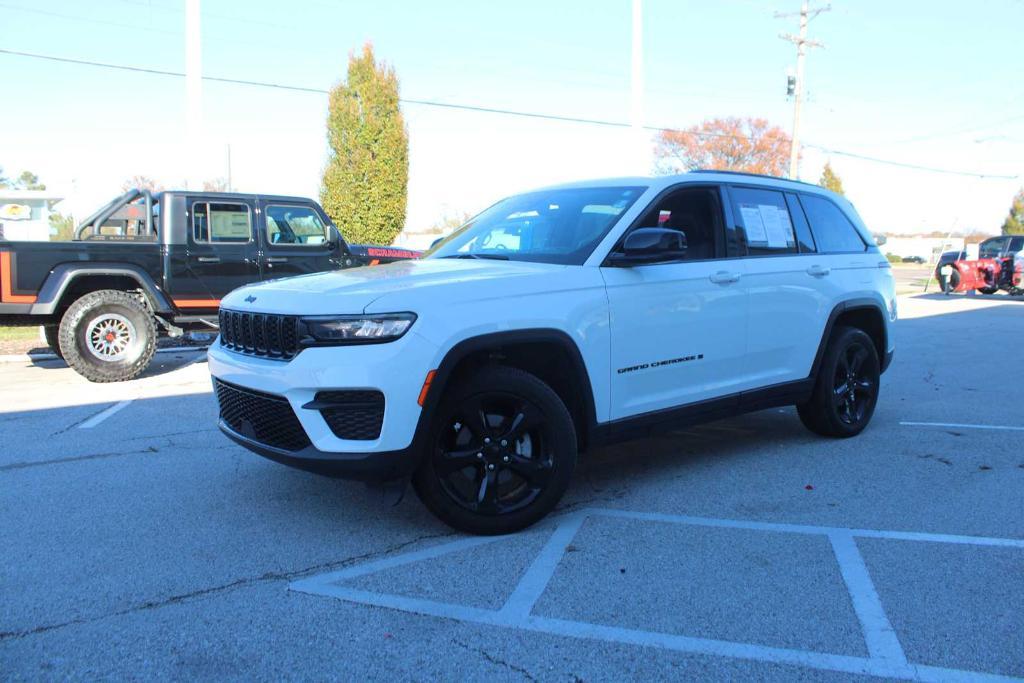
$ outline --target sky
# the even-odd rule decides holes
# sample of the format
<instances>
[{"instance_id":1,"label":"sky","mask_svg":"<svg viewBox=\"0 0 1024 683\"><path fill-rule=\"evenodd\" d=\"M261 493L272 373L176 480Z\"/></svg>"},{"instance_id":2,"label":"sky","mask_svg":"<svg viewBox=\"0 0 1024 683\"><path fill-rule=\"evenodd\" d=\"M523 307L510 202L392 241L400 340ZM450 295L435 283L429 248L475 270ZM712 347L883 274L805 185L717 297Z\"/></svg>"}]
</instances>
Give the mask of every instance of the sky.
<instances>
[{"instance_id":1,"label":"sky","mask_svg":"<svg viewBox=\"0 0 1024 683\"><path fill-rule=\"evenodd\" d=\"M1019 34L1024 18L1023 0L976 0L968 6L943 0L832 0L832 9L811 21L809 35L826 46L809 52L802 138L801 178L815 183L828 160L867 224L876 232L998 231L1014 194L1024 183L1024 59ZM631 0L406 1L386 0L202 0L203 75L326 89L343 79L349 53L368 41L397 70L403 98L626 122L630 114ZM316 197L327 151L325 132L327 95L203 81L202 135L192 141L185 136L185 79L55 62L0 53L0 164L8 177L28 168L69 199L63 208L81 217L120 192L121 183L135 175L151 176L169 188L183 186L187 178L226 177L228 146L235 190ZM638 136L628 129L525 118L408 104L402 107L411 140L407 230L424 230L448 214L475 213L504 196L551 183L635 174L653 167L653 133ZM647 126L682 128L719 116L758 116L791 130L793 104L785 95L786 71L795 64L795 47L778 36L797 29L795 18L777 19L774 13L799 11L799 0L643 0L643 119ZM184 0L0 0L0 49L184 72ZM1014 179L938 173L858 159L839 152L912 165Z\"/></svg>"}]
</instances>

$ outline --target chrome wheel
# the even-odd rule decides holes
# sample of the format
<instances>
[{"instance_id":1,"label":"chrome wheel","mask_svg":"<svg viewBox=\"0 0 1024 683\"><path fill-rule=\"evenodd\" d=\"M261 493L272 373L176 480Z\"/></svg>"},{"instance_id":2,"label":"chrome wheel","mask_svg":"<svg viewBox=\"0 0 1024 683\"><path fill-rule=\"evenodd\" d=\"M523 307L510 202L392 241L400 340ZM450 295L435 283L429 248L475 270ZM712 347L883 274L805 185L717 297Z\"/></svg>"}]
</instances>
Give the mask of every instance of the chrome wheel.
<instances>
[{"instance_id":1,"label":"chrome wheel","mask_svg":"<svg viewBox=\"0 0 1024 683\"><path fill-rule=\"evenodd\" d=\"M91 320L86 326L85 340L86 347L92 356L102 361L109 362L116 362L127 357L137 337L136 329L132 322L122 315L111 313L104 313Z\"/></svg>"}]
</instances>

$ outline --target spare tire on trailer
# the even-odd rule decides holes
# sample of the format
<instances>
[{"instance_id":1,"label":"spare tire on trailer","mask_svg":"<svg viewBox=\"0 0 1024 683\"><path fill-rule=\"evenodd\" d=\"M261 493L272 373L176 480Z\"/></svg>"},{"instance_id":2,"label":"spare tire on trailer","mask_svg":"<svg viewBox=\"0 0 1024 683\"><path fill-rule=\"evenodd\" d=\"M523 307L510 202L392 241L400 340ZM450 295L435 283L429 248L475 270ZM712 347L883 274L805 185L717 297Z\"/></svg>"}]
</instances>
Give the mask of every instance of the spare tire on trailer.
<instances>
[{"instance_id":1,"label":"spare tire on trailer","mask_svg":"<svg viewBox=\"0 0 1024 683\"><path fill-rule=\"evenodd\" d=\"M945 263L936 269L936 279L938 280L941 290L947 295L955 291L960 282L960 274L956 267L949 263Z\"/></svg>"},{"instance_id":2,"label":"spare tire on trailer","mask_svg":"<svg viewBox=\"0 0 1024 683\"><path fill-rule=\"evenodd\" d=\"M61 320L59 332L59 346L65 360L76 372L92 382L113 382L134 379L147 368L156 350L157 331L153 315L139 297L126 292L114 290L100 290L82 296L69 307Z\"/></svg>"}]
</instances>

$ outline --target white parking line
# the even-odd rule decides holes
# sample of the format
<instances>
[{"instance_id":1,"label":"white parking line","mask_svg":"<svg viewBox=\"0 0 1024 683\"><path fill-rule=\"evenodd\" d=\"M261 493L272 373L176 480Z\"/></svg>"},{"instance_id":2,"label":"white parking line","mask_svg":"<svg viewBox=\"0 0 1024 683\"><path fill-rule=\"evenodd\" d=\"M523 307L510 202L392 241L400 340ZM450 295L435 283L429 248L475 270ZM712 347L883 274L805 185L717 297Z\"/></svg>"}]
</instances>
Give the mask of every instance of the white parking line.
<instances>
[{"instance_id":1,"label":"white parking line","mask_svg":"<svg viewBox=\"0 0 1024 683\"><path fill-rule=\"evenodd\" d=\"M79 429L90 429L95 427L133 402L134 399L130 399L121 401L92 417L79 425Z\"/></svg>"},{"instance_id":2,"label":"white parking line","mask_svg":"<svg viewBox=\"0 0 1024 683\"><path fill-rule=\"evenodd\" d=\"M855 611L862 626L868 651L871 658L882 660L896 666L906 666L907 659L896 634L884 610L865 563L852 533L830 532L829 536L842 576L846 584Z\"/></svg>"},{"instance_id":3,"label":"white parking line","mask_svg":"<svg viewBox=\"0 0 1024 683\"><path fill-rule=\"evenodd\" d=\"M1024 549L1024 540L1014 539L772 523L590 508L553 520L554 532L502 607L496 610L352 588L340 583L345 580L495 542L509 537L470 537L292 582L288 589L308 594L333 597L354 603L472 623L576 638L765 662L796 665L812 669L921 681L1018 680L1009 676L908 662L875 588L854 539L858 537L980 545L1005 546ZM568 545L589 515L756 531L824 535L828 537L860 623L868 650L868 657L846 655L680 635L533 615L532 608L553 577Z\"/></svg>"},{"instance_id":4,"label":"white parking line","mask_svg":"<svg viewBox=\"0 0 1024 683\"><path fill-rule=\"evenodd\" d=\"M915 426L945 428L979 429L986 430L1024 431L1024 427L1016 426L994 425L965 424L959 423L922 422L910 421L902 421L898 424L905 426Z\"/></svg>"}]
</instances>

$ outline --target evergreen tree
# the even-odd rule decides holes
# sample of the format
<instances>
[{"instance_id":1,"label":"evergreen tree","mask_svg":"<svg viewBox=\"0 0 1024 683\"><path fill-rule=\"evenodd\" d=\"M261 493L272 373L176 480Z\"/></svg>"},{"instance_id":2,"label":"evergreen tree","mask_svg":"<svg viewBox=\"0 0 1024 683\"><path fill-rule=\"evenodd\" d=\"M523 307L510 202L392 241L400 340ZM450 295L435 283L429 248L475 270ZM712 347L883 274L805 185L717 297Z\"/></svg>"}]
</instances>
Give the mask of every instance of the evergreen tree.
<instances>
[{"instance_id":1,"label":"evergreen tree","mask_svg":"<svg viewBox=\"0 0 1024 683\"><path fill-rule=\"evenodd\" d=\"M820 179L818 184L823 187L840 195L845 195L842 182L838 175L834 172L829 162L826 162Z\"/></svg>"},{"instance_id":2,"label":"evergreen tree","mask_svg":"<svg viewBox=\"0 0 1024 683\"><path fill-rule=\"evenodd\" d=\"M1007 235L1019 235L1024 234L1024 187L1015 195L1007 217L1002 226L1002 234Z\"/></svg>"},{"instance_id":3,"label":"evergreen tree","mask_svg":"<svg viewBox=\"0 0 1024 683\"><path fill-rule=\"evenodd\" d=\"M399 83L393 68L386 64L376 62L371 44L365 44L361 53L350 55L346 82L337 85L329 93L327 135L330 149L329 158L323 174L320 194L321 204L342 231L346 239L353 243L391 244L404 225L406 212L408 175L408 136L399 104Z\"/></svg>"}]
</instances>

